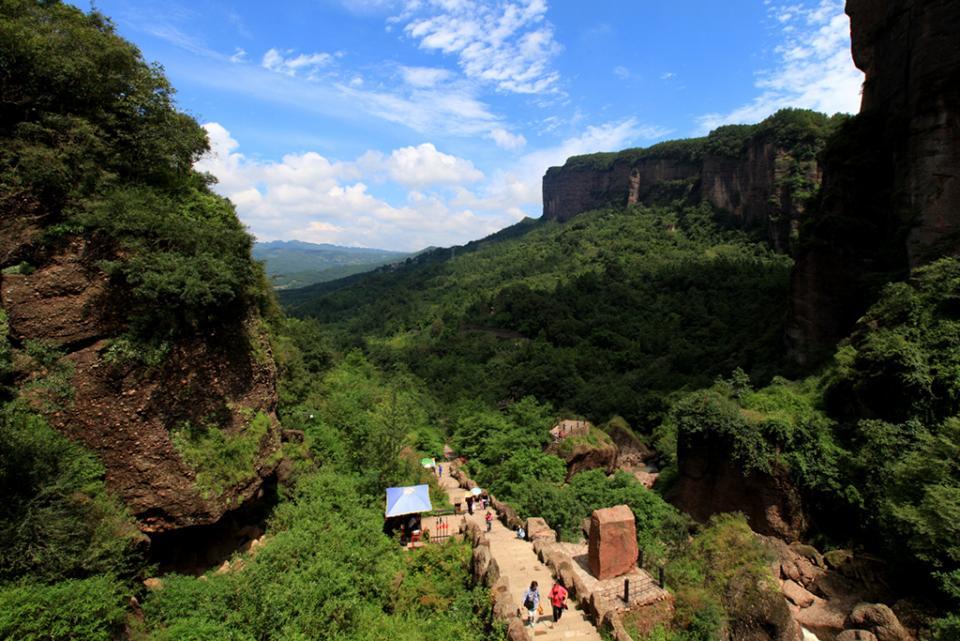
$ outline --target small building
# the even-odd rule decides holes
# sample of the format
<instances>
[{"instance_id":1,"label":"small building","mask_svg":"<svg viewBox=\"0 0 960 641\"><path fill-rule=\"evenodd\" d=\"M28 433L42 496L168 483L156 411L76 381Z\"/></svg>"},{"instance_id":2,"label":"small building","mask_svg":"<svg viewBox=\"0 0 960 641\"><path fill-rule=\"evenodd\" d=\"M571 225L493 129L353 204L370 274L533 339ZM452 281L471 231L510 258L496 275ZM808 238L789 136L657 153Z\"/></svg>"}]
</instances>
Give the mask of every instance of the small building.
<instances>
[{"instance_id":1,"label":"small building","mask_svg":"<svg viewBox=\"0 0 960 641\"><path fill-rule=\"evenodd\" d=\"M421 514L432 511L428 485L422 485L386 488L386 499L384 532L392 536L398 529L401 533L401 542L406 544L407 542L414 543L418 542L421 534Z\"/></svg>"}]
</instances>

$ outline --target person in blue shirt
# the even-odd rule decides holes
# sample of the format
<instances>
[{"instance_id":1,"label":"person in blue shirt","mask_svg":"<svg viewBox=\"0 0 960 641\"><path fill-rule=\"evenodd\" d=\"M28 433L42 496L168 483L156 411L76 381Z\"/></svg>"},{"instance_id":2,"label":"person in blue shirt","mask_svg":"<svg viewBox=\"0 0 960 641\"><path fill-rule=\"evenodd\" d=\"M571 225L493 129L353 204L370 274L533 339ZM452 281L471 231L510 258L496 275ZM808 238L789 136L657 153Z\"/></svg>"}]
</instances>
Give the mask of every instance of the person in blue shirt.
<instances>
[{"instance_id":1,"label":"person in blue shirt","mask_svg":"<svg viewBox=\"0 0 960 641\"><path fill-rule=\"evenodd\" d=\"M540 598L537 581L532 581L528 590L525 591L522 600L523 607L528 613L528 618L527 623L529 627L533 628L536 622L537 610L539 604Z\"/></svg>"}]
</instances>

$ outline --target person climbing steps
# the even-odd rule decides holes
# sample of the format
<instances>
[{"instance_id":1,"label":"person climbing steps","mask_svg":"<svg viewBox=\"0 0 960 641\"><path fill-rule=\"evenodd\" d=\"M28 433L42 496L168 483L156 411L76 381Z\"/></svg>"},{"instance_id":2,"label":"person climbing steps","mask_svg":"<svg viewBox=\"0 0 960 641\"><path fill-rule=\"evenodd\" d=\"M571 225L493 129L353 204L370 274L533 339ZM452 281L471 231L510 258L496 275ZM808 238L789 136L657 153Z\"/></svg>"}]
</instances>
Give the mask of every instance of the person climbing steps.
<instances>
[{"instance_id":1,"label":"person climbing steps","mask_svg":"<svg viewBox=\"0 0 960 641\"><path fill-rule=\"evenodd\" d=\"M559 622L564 610L567 609L566 600L568 596L568 592L565 587L562 579L558 579L551 589L548 595L552 606L553 614L553 620L554 624Z\"/></svg>"}]
</instances>

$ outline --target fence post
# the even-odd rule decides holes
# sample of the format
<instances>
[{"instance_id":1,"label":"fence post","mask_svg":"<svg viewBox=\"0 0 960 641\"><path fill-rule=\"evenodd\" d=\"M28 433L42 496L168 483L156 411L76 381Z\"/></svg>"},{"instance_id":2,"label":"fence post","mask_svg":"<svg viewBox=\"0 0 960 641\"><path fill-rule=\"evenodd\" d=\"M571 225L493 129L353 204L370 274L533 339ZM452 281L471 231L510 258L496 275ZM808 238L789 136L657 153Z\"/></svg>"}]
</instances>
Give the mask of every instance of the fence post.
<instances>
[{"instance_id":1,"label":"fence post","mask_svg":"<svg viewBox=\"0 0 960 641\"><path fill-rule=\"evenodd\" d=\"M665 579L664 573L664 569L661 565L661 567L659 567L659 584L661 589L665 588L664 587Z\"/></svg>"},{"instance_id":2,"label":"fence post","mask_svg":"<svg viewBox=\"0 0 960 641\"><path fill-rule=\"evenodd\" d=\"M629 579L624 579L624 602L629 605L630 601L630 584Z\"/></svg>"}]
</instances>

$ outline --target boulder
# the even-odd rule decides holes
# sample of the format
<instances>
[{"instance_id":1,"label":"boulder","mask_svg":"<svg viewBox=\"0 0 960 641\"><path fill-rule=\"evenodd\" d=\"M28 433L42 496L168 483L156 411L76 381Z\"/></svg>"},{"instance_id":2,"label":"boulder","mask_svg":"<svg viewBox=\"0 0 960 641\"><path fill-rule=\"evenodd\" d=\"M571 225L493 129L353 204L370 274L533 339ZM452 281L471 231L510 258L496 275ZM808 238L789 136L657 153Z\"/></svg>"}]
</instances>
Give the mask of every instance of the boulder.
<instances>
[{"instance_id":1,"label":"boulder","mask_svg":"<svg viewBox=\"0 0 960 641\"><path fill-rule=\"evenodd\" d=\"M723 598L723 604L728 616L729 639L739 641L802 641L802 631L783 596L764 581L759 581L749 573L744 572L735 576L728 582Z\"/></svg>"},{"instance_id":2,"label":"boulder","mask_svg":"<svg viewBox=\"0 0 960 641\"><path fill-rule=\"evenodd\" d=\"M797 583L791 580L786 580L782 587L782 591L785 597L792 603L801 608L806 608L811 606L815 601L815 596Z\"/></svg>"},{"instance_id":3,"label":"boulder","mask_svg":"<svg viewBox=\"0 0 960 641\"><path fill-rule=\"evenodd\" d=\"M638 555L634 514L627 505L619 505L611 508L596 510L592 514L588 553L589 566L593 575L600 580L616 577L629 572L635 568Z\"/></svg>"},{"instance_id":4,"label":"boulder","mask_svg":"<svg viewBox=\"0 0 960 641\"><path fill-rule=\"evenodd\" d=\"M850 561L852 561L854 556L852 551L844 549L838 549L826 552L823 556L824 561L827 567L832 570L839 570Z\"/></svg>"},{"instance_id":5,"label":"boulder","mask_svg":"<svg viewBox=\"0 0 960 641\"><path fill-rule=\"evenodd\" d=\"M862 603L857 605L847 618L846 627L852 629L863 629L872 632L876 637L878 641L913 641L913 638L902 625L897 617L889 607L883 604L876 604Z\"/></svg>"},{"instance_id":6,"label":"boulder","mask_svg":"<svg viewBox=\"0 0 960 641\"><path fill-rule=\"evenodd\" d=\"M532 517L527 519L526 524L526 532L529 540L534 541L540 538L544 538L556 540L556 534L549 526L544 519L537 517Z\"/></svg>"},{"instance_id":7,"label":"boulder","mask_svg":"<svg viewBox=\"0 0 960 641\"><path fill-rule=\"evenodd\" d=\"M163 585L162 579L157 577L150 577L143 581L145 588L151 591L162 589Z\"/></svg>"},{"instance_id":8,"label":"boulder","mask_svg":"<svg viewBox=\"0 0 960 641\"><path fill-rule=\"evenodd\" d=\"M507 629L507 639L510 641L529 641L530 637L526 628L520 619L514 618L509 621Z\"/></svg>"},{"instance_id":9,"label":"boulder","mask_svg":"<svg viewBox=\"0 0 960 641\"><path fill-rule=\"evenodd\" d=\"M812 546L793 541L789 546L792 551L811 562L815 566L821 568L825 567L823 556Z\"/></svg>"},{"instance_id":10,"label":"boulder","mask_svg":"<svg viewBox=\"0 0 960 641\"><path fill-rule=\"evenodd\" d=\"M838 634L835 641L877 641L877 637L871 632L864 630L846 630Z\"/></svg>"}]
</instances>

